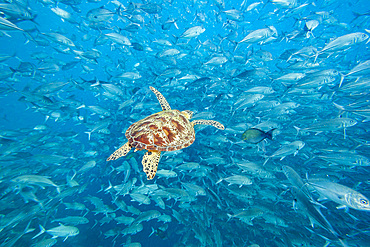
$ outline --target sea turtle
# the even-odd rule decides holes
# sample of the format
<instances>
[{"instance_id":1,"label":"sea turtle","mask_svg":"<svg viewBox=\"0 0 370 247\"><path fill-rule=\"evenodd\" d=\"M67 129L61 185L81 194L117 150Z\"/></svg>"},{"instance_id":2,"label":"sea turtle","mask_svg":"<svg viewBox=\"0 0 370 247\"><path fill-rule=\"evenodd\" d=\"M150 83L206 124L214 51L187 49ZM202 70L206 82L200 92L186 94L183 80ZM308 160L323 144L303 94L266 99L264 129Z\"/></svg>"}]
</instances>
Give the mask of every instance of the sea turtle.
<instances>
[{"instance_id":1,"label":"sea turtle","mask_svg":"<svg viewBox=\"0 0 370 247\"><path fill-rule=\"evenodd\" d=\"M161 151L172 151L182 149L191 145L195 139L194 125L201 124L210 125L223 130L224 126L219 122L211 120L195 120L190 122L193 112L187 110L183 111L175 110L171 110L170 106L162 94L151 86L150 89L156 96L162 108L162 111L149 116L132 124L127 130L125 134L128 141L108 157L107 161L115 160L122 156L125 156L133 147L136 151L146 149L147 151L142 160L143 170L146 174L148 180L154 179L160 158Z\"/></svg>"}]
</instances>

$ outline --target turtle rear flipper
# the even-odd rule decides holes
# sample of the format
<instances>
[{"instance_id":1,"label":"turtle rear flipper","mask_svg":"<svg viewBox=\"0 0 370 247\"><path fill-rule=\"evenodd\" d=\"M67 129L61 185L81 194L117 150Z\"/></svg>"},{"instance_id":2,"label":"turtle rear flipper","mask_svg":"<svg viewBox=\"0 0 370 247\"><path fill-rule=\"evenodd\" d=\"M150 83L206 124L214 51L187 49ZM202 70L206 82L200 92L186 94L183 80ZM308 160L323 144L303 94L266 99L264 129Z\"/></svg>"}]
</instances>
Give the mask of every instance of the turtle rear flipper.
<instances>
[{"instance_id":1,"label":"turtle rear flipper","mask_svg":"<svg viewBox=\"0 0 370 247\"><path fill-rule=\"evenodd\" d=\"M191 122L193 123L191 124L195 125L199 124L206 125L210 125L222 130L224 130L224 126L220 123L216 121L212 120L195 120Z\"/></svg>"},{"instance_id":2,"label":"turtle rear flipper","mask_svg":"<svg viewBox=\"0 0 370 247\"><path fill-rule=\"evenodd\" d=\"M127 142L123 145L112 154L108 157L106 161L115 160L121 157L126 155L131 149L131 145L130 147L129 142Z\"/></svg>"},{"instance_id":3,"label":"turtle rear flipper","mask_svg":"<svg viewBox=\"0 0 370 247\"><path fill-rule=\"evenodd\" d=\"M167 110L171 110L171 108L169 104L163 95L158 91L154 88L150 86L150 90L155 94L161 106L163 111Z\"/></svg>"},{"instance_id":4,"label":"turtle rear flipper","mask_svg":"<svg viewBox=\"0 0 370 247\"><path fill-rule=\"evenodd\" d=\"M142 160L143 170L146 174L147 175L147 179L150 180L154 178L157 171L158 164L160 159L161 152L159 151L149 151L145 153L143 158Z\"/></svg>"}]
</instances>

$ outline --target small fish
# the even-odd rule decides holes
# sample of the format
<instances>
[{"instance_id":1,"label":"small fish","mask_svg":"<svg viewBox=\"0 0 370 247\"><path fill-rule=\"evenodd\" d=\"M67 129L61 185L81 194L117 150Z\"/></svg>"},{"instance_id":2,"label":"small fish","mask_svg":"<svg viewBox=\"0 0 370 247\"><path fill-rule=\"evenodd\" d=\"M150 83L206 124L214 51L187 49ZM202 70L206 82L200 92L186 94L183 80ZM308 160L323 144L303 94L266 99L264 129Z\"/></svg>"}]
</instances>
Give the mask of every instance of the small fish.
<instances>
[{"instance_id":1,"label":"small fish","mask_svg":"<svg viewBox=\"0 0 370 247\"><path fill-rule=\"evenodd\" d=\"M35 175L22 175L10 180L13 182L17 184L34 185L40 186L42 188L46 188L44 187L49 186L56 187L56 188L59 194L60 193L60 189L58 185L57 185L47 177L43 176Z\"/></svg>"},{"instance_id":2,"label":"small fish","mask_svg":"<svg viewBox=\"0 0 370 247\"><path fill-rule=\"evenodd\" d=\"M89 223L89 220L87 218L79 216L68 216L66 217L52 220L51 222L60 222L69 225L74 225L85 224Z\"/></svg>"},{"instance_id":3,"label":"small fish","mask_svg":"<svg viewBox=\"0 0 370 247\"><path fill-rule=\"evenodd\" d=\"M328 199L342 205L342 206L336 208L345 208L349 207L357 210L370 211L370 201L365 196L358 192L346 186L332 182L326 179L309 179L309 184L314 187L314 188L320 195L319 200L323 200Z\"/></svg>"},{"instance_id":4,"label":"small fish","mask_svg":"<svg viewBox=\"0 0 370 247\"><path fill-rule=\"evenodd\" d=\"M65 241L68 237L75 236L79 234L79 230L77 227L71 226L65 226L61 224L60 225L60 226L52 228L46 231L44 227L40 225L40 232L31 239L34 239L46 232L53 236L52 238L63 237L65 237L63 241Z\"/></svg>"},{"instance_id":5,"label":"small fish","mask_svg":"<svg viewBox=\"0 0 370 247\"><path fill-rule=\"evenodd\" d=\"M267 138L271 140L272 140L272 134L275 129L272 129L267 132L254 128L250 128L243 133L242 138L245 141L249 143L256 144L257 144Z\"/></svg>"},{"instance_id":6,"label":"small fish","mask_svg":"<svg viewBox=\"0 0 370 247\"><path fill-rule=\"evenodd\" d=\"M184 32L180 37L181 38L190 39L194 37L196 37L203 33L206 29L201 26L195 26L190 28L185 31Z\"/></svg>"},{"instance_id":7,"label":"small fish","mask_svg":"<svg viewBox=\"0 0 370 247\"><path fill-rule=\"evenodd\" d=\"M52 33L41 33L45 36L52 41L65 46L71 47L75 47L75 45L72 40L61 34L57 33L56 33L50 32Z\"/></svg>"},{"instance_id":8,"label":"small fish","mask_svg":"<svg viewBox=\"0 0 370 247\"><path fill-rule=\"evenodd\" d=\"M54 7L56 8L51 8L52 11L57 15L62 18L63 22L65 20L73 24L77 24L78 22L73 18L72 14L66 11L65 10L58 7Z\"/></svg>"},{"instance_id":9,"label":"small fish","mask_svg":"<svg viewBox=\"0 0 370 247\"><path fill-rule=\"evenodd\" d=\"M117 44L127 46L131 46L131 43L129 39L125 36L118 33L107 33L109 34L104 34L105 36L113 42Z\"/></svg>"},{"instance_id":10,"label":"small fish","mask_svg":"<svg viewBox=\"0 0 370 247\"><path fill-rule=\"evenodd\" d=\"M310 219L311 225L313 228L315 222L316 223L323 228L334 235L335 237L339 236L338 234L331 225L318 208L318 207L314 205L306 195L298 188L294 186L290 188L294 198L294 202L299 205L300 212L305 215Z\"/></svg>"},{"instance_id":11,"label":"small fish","mask_svg":"<svg viewBox=\"0 0 370 247\"><path fill-rule=\"evenodd\" d=\"M161 26L163 30L169 30L173 24L176 28L177 30L178 28L178 27L176 23L176 19L171 18L170 17L167 21L162 24L162 26Z\"/></svg>"},{"instance_id":12,"label":"small fish","mask_svg":"<svg viewBox=\"0 0 370 247\"><path fill-rule=\"evenodd\" d=\"M115 13L103 7L100 8L92 9L91 10L87 12L86 17L87 20L92 23L107 22L113 17Z\"/></svg>"},{"instance_id":13,"label":"small fish","mask_svg":"<svg viewBox=\"0 0 370 247\"><path fill-rule=\"evenodd\" d=\"M226 57L222 56L217 56L210 59L210 60L203 64L205 65L218 66L223 64L227 62L229 60Z\"/></svg>"},{"instance_id":14,"label":"small fish","mask_svg":"<svg viewBox=\"0 0 370 247\"><path fill-rule=\"evenodd\" d=\"M359 32L355 32L357 33L352 33L345 35L339 37L330 42L320 51L316 54L314 61L315 63L318 56L323 53L332 53L349 48L354 45L363 42L369 38L367 34Z\"/></svg>"},{"instance_id":15,"label":"small fish","mask_svg":"<svg viewBox=\"0 0 370 247\"><path fill-rule=\"evenodd\" d=\"M152 231L150 235L149 236L149 237L153 235L154 234L158 237L159 237L164 240L167 239L168 239L167 233L166 231L168 227L168 225L164 225L163 227L159 227L158 229L154 229L152 226Z\"/></svg>"},{"instance_id":16,"label":"small fish","mask_svg":"<svg viewBox=\"0 0 370 247\"><path fill-rule=\"evenodd\" d=\"M117 224L121 224L128 225L132 224L132 223L135 219L136 218L125 216L118 216L120 217L116 217L115 219L117 222Z\"/></svg>"},{"instance_id":17,"label":"small fish","mask_svg":"<svg viewBox=\"0 0 370 247\"><path fill-rule=\"evenodd\" d=\"M227 216L229 217L228 221L233 218L237 218L248 225L254 226L252 221L256 218L260 217L264 214L266 213L266 209L260 206L253 206L247 209L241 210L232 215L228 213Z\"/></svg>"},{"instance_id":18,"label":"small fish","mask_svg":"<svg viewBox=\"0 0 370 247\"><path fill-rule=\"evenodd\" d=\"M357 124L357 121L353 119L347 118L337 118L333 119L325 120L318 122L314 123L310 126L302 129L295 126L294 127L297 131L297 135L298 135L300 131L311 132L316 132L316 134L327 131L335 131L341 129L343 129L344 133L344 139L346 139L346 128L351 127Z\"/></svg>"},{"instance_id":19,"label":"small fish","mask_svg":"<svg viewBox=\"0 0 370 247\"><path fill-rule=\"evenodd\" d=\"M49 247L54 246L57 242L57 240L53 238L48 238L50 239L45 239L32 245L32 247Z\"/></svg>"},{"instance_id":20,"label":"small fish","mask_svg":"<svg viewBox=\"0 0 370 247\"><path fill-rule=\"evenodd\" d=\"M249 177L242 175L233 175L225 178L221 178L215 183L217 184L223 181L225 181L229 183L229 186L233 184L239 185L239 188L243 186L244 185L249 185L253 184L253 182Z\"/></svg>"},{"instance_id":21,"label":"small fish","mask_svg":"<svg viewBox=\"0 0 370 247\"><path fill-rule=\"evenodd\" d=\"M292 186L296 187L302 191L307 197L311 198L310 194L306 186L306 184L295 170L289 166L284 166L286 165L282 166L282 170L285 175L290 183L292 184Z\"/></svg>"},{"instance_id":22,"label":"small fish","mask_svg":"<svg viewBox=\"0 0 370 247\"><path fill-rule=\"evenodd\" d=\"M315 20L310 20L305 23L305 31L307 31L306 36L306 38L310 38L312 36L314 39L314 36L312 32L319 24L319 21Z\"/></svg>"},{"instance_id":23,"label":"small fish","mask_svg":"<svg viewBox=\"0 0 370 247\"><path fill-rule=\"evenodd\" d=\"M251 32L240 41L236 43L234 50L235 51L240 43L246 43L250 44L265 41L271 37L275 37L275 39L278 35L276 28L273 26L269 26L269 27L261 29L256 30Z\"/></svg>"},{"instance_id":24,"label":"small fish","mask_svg":"<svg viewBox=\"0 0 370 247\"><path fill-rule=\"evenodd\" d=\"M244 19L243 12L240 11L235 9L230 9L232 10L223 11L221 12L225 13L226 16L230 19L236 21L243 21Z\"/></svg>"},{"instance_id":25,"label":"small fish","mask_svg":"<svg viewBox=\"0 0 370 247\"><path fill-rule=\"evenodd\" d=\"M268 156L263 165L265 165L270 158L280 158L280 160L282 160L287 156L292 154L295 156L299 151L301 149L305 146L305 143L301 141L296 141L292 142L283 146L272 154L273 155Z\"/></svg>"},{"instance_id":26,"label":"small fish","mask_svg":"<svg viewBox=\"0 0 370 247\"><path fill-rule=\"evenodd\" d=\"M24 30L20 28L13 23L2 17L0 17L0 30L17 30L25 32L24 31Z\"/></svg>"}]
</instances>

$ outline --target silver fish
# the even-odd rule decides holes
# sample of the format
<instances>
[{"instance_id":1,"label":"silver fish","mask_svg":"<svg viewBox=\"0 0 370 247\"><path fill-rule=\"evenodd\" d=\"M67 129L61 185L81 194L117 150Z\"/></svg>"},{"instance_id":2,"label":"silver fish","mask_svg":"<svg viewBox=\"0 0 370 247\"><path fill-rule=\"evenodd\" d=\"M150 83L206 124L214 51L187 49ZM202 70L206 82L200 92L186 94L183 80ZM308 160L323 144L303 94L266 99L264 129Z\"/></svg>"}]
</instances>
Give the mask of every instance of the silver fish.
<instances>
[{"instance_id":1,"label":"silver fish","mask_svg":"<svg viewBox=\"0 0 370 247\"><path fill-rule=\"evenodd\" d=\"M18 27L18 26L2 17L0 17L0 30L10 31L14 30L23 31L23 32L26 31L22 29Z\"/></svg>"},{"instance_id":2,"label":"silver fish","mask_svg":"<svg viewBox=\"0 0 370 247\"><path fill-rule=\"evenodd\" d=\"M198 36L203 33L206 29L204 27L200 26L195 26L193 27L192 27L183 32L179 37L180 38L190 39Z\"/></svg>"},{"instance_id":3,"label":"silver fish","mask_svg":"<svg viewBox=\"0 0 370 247\"><path fill-rule=\"evenodd\" d=\"M357 121L353 119L347 118L334 118L336 119L325 120L315 123L308 127L302 129L295 126L294 126L297 131L297 135L300 131L314 132L318 133L326 131L333 131L341 129L346 129L347 127L351 127L357 124Z\"/></svg>"},{"instance_id":4,"label":"silver fish","mask_svg":"<svg viewBox=\"0 0 370 247\"><path fill-rule=\"evenodd\" d=\"M357 32L355 33L347 34L339 37L328 43L322 50L317 52L314 62L316 60L319 55L319 54L326 53L332 53L338 51L343 50L352 46L359 43L363 42L370 37L366 33Z\"/></svg>"},{"instance_id":5,"label":"silver fish","mask_svg":"<svg viewBox=\"0 0 370 247\"><path fill-rule=\"evenodd\" d=\"M272 158L280 158L280 160L283 160L286 156L291 155L293 154L294 156L297 155L298 151L304 147L305 145L306 144L302 141L296 141L292 142L283 146L272 154L273 155L267 156L267 157L263 165L265 165L271 157Z\"/></svg>"},{"instance_id":6,"label":"silver fish","mask_svg":"<svg viewBox=\"0 0 370 247\"><path fill-rule=\"evenodd\" d=\"M339 235L334 229L332 226L323 215L319 209L311 203L310 199L299 189L297 187L293 186L290 190L292 193L295 199L298 204L299 209L303 211L300 212L304 213L310 220L312 228L313 227L315 222L323 228L331 233L335 236L339 236Z\"/></svg>"},{"instance_id":7,"label":"silver fish","mask_svg":"<svg viewBox=\"0 0 370 247\"><path fill-rule=\"evenodd\" d=\"M308 182L320 195L319 200L323 200L328 199L333 201L341 205L340 208L345 207L353 208L353 209L365 211L370 211L370 201L365 196L358 192L346 186L336 183L330 181L326 179L309 179Z\"/></svg>"},{"instance_id":8,"label":"silver fish","mask_svg":"<svg viewBox=\"0 0 370 247\"><path fill-rule=\"evenodd\" d=\"M64 237L64 239L63 241L67 240L69 236L70 237L75 236L79 234L79 230L77 227L71 226L65 226L61 224L60 226L52 228L47 230L42 226L40 224L40 232L32 238L32 239L36 238L46 232L51 235L55 238L60 237Z\"/></svg>"}]
</instances>

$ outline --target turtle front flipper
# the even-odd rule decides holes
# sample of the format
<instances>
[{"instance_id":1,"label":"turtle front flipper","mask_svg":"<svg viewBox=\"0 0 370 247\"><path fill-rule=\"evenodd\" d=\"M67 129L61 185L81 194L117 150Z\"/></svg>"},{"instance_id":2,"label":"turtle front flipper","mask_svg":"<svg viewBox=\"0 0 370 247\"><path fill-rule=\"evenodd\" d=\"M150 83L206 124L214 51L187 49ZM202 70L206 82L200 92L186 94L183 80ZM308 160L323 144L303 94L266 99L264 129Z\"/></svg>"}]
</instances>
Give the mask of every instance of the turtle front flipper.
<instances>
[{"instance_id":1,"label":"turtle front flipper","mask_svg":"<svg viewBox=\"0 0 370 247\"><path fill-rule=\"evenodd\" d=\"M145 153L143 158L142 160L143 170L146 174L147 175L147 179L149 180L153 179L157 171L158 164L160 159L161 152L159 151L149 151Z\"/></svg>"},{"instance_id":2,"label":"turtle front flipper","mask_svg":"<svg viewBox=\"0 0 370 247\"><path fill-rule=\"evenodd\" d=\"M212 120L195 120L191 122L193 123L191 124L195 125L199 124L206 125L210 125L222 130L224 130L224 126L220 123L216 121Z\"/></svg>"},{"instance_id":3,"label":"turtle front flipper","mask_svg":"<svg viewBox=\"0 0 370 247\"><path fill-rule=\"evenodd\" d=\"M108 157L106 161L115 160L121 157L126 155L131 149L131 145L130 147L129 142L127 142L123 145L112 154Z\"/></svg>"},{"instance_id":4,"label":"turtle front flipper","mask_svg":"<svg viewBox=\"0 0 370 247\"><path fill-rule=\"evenodd\" d=\"M167 110L171 110L171 108L169 104L163 95L158 91L154 88L150 86L150 90L155 94L161 106L163 111Z\"/></svg>"}]
</instances>

